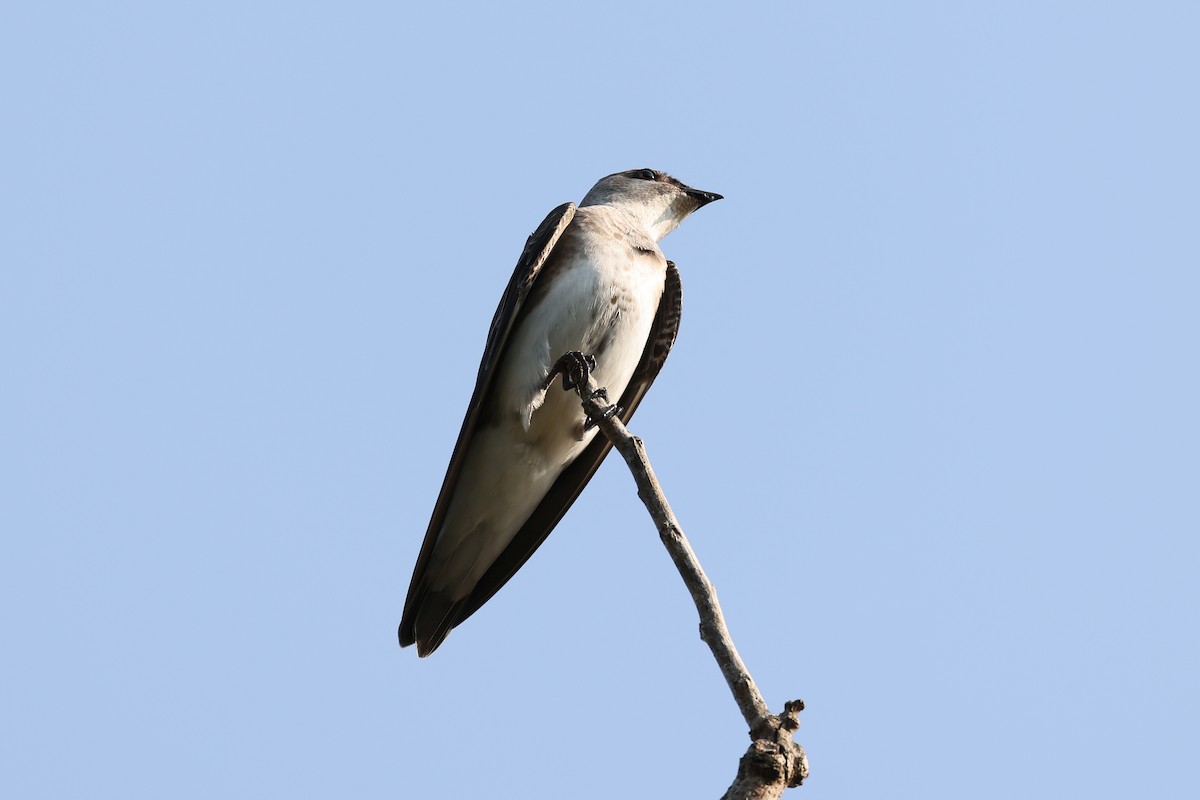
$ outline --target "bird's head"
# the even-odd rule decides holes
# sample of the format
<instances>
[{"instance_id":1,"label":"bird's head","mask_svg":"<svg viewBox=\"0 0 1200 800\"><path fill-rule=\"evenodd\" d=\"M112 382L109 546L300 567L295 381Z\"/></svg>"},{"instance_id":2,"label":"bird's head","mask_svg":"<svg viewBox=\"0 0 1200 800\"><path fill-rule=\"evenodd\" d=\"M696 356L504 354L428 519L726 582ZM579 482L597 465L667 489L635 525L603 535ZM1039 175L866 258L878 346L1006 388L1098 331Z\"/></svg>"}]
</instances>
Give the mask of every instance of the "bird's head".
<instances>
[{"instance_id":1,"label":"bird's head","mask_svg":"<svg viewBox=\"0 0 1200 800\"><path fill-rule=\"evenodd\" d=\"M598 181L582 200L580 206L604 205L617 206L637 216L648 230L652 232L657 242L673 230L691 213L710 202L722 199L721 195L692 188L663 172L650 169L635 169L609 175Z\"/></svg>"}]
</instances>

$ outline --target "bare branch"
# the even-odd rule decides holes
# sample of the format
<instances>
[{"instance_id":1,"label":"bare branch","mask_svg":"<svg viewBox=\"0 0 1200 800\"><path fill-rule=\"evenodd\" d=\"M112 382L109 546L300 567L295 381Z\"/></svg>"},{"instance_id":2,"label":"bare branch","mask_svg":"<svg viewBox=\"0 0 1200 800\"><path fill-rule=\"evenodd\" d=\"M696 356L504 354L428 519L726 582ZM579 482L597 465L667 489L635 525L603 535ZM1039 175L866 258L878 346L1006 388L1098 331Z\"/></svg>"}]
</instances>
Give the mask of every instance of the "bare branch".
<instances>
[{"instance_id":1,"label":"bare branch","mask_svg":"<svg viewBox=\"0 0 1200 800\"><path fill-rule=\"evenodd\" d=\"M782 715L772 715L730 637L714 588L696 557L664 495L646 455L643 440L630 434L610 405L598 403L597 386L590 378L576 387L586 414L624 457L636 482L639 496L648 510L668 551L692 597L700 617L700 635L710 648L748 726L752 744L739 763L738 776L722 800L762 800L780 797L786 788L799 785L808 775L807 759L802 748L791 739L799 725L798 714L804 707L803 701L789 701Z\"/></svg>"}]
</instances>

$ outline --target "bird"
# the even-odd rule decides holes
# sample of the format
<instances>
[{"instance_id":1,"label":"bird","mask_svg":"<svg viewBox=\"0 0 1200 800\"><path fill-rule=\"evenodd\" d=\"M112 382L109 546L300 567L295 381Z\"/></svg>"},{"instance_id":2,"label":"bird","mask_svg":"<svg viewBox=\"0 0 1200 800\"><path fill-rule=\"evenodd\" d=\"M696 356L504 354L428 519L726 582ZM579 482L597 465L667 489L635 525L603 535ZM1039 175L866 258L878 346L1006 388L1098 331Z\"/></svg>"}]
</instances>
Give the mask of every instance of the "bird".
<instances>
[{"instance_id":1,"label":"bird","mask_svg":"<svg viewBox=\"0 0 1200 800\"><path fill-rule=\"evenodd\" d=\"M472 615L506 583L546 539L594 474L612 445L585 416L578 398L552 384L561 372L565 389L592 376L616 402L608 410L627 423L660 370L678 334L682 295L680 273L657 244L693 212L723 196L691 188L663 171L636 168L600 178L578 205L568 202L554 208L528 238L490 326L474 390L412 574L398 635L402 648L415 643L422 658L437 650L451 630Z\"/></svg>"}]
</instances>

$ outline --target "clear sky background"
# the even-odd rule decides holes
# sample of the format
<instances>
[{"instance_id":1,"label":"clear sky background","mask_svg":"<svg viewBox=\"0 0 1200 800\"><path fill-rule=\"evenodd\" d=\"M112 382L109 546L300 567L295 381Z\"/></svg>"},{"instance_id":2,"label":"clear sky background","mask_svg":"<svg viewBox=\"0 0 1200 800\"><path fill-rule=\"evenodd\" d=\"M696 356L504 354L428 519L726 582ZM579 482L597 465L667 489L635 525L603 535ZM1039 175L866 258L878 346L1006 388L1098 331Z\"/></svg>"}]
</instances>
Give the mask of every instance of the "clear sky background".
<instances>
[{"instance_id":1,"label":"clear sky background","mask_svg":"<svg viewBox=\"0 0 1200 800\"><path fill-rule=\"evenodd\" d=\"M429 660L397 647L395 633L414 560L470 393L489 320L526 237L547 211L610 172L649 165L727 198L697 213L662 244L684 273L685 313L676 350L632 423L718 590L737 644L773 709L796 696L808 701L798 738L812 758L804 798L1180 797L1193 787L1199 711L1200 304L1200 12L1193 2L642 4L9 3L0 18L0 524L0 783L11 798L575 798L720 796L749 739L696 626L694 611L618 459L609 460L534 560Z\"/></svg>"}]
</instances>

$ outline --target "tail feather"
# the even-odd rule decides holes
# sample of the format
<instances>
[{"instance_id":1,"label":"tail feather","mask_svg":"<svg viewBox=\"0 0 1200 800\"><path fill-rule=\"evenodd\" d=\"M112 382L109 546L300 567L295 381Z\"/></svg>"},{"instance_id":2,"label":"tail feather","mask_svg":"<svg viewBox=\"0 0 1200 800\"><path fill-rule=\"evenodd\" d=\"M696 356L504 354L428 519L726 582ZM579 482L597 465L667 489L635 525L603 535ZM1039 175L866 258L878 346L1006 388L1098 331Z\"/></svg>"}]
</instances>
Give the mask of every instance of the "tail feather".
<instances>
[{"instance_id":1,"label":"tail feather","mask_svg":"<svg viewBox=\"0 0 1200 800\"><path fill-rule=\"evenodd\" d=\"M417 586L414 578L414 585L405 606L398 632L399 643L401 647L408 647L416 642L414 628L416 611L420 606L426 593L426 585L423 578Z\"/></svg>"},{"instance_id":2,"label":"tail feather","mask_svg":"<svg viewBox=\"0 0 1200 800\"><path fill-rule=\"evenodd\" d=\"M400 625L399 634L400 645L404 647L416 643L419 657L428 656L436 650L459 621L467 599L452 600L449 594L441 591L428 591L426 587L422 587L407 610Z\"/></svg>"}]
</instances>

